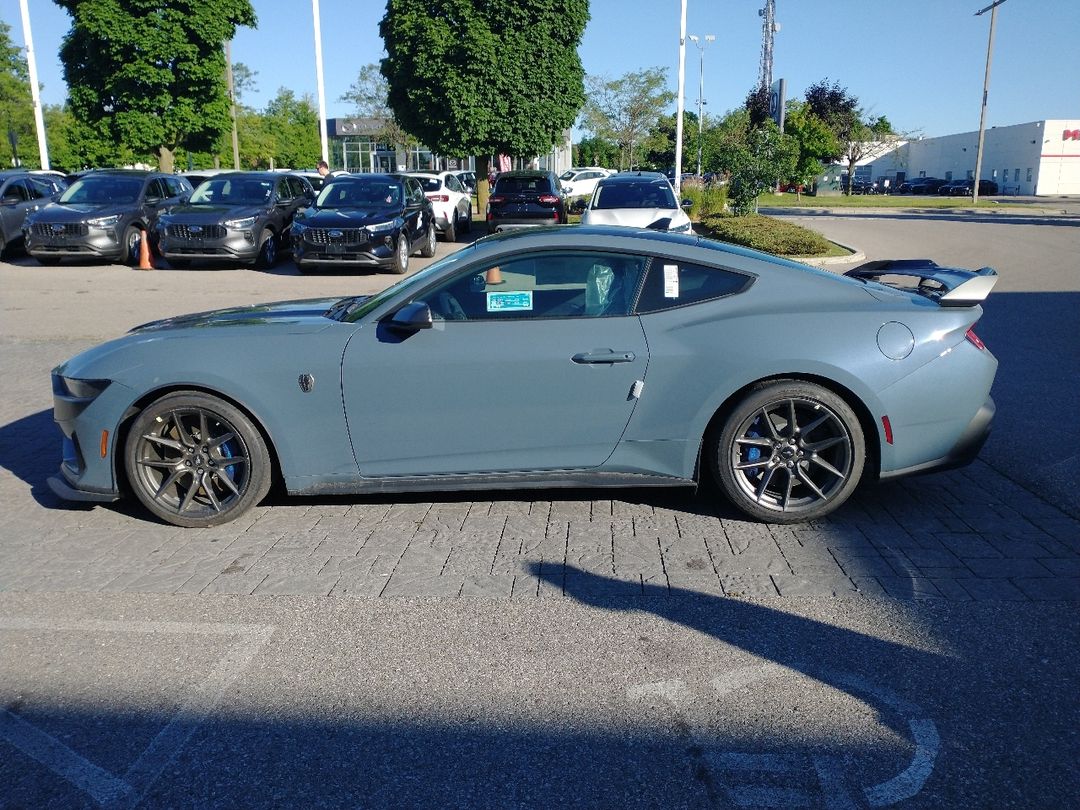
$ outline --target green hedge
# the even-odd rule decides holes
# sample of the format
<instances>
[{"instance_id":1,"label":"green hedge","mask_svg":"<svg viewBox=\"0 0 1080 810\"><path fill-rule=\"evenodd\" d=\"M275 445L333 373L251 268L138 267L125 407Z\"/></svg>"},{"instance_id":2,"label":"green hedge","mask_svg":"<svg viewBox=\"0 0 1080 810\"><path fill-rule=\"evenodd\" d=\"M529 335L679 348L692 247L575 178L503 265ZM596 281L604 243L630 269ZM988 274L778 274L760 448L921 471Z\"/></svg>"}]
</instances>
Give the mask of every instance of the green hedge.
<instances>
[{"instance_id":1,"label":"green hedge","mask_svg":"<svg viewBox=\"0 0 1080 810\"><path fill-rule=\"evenodd\" d=\"M832 244L818 233L790 223L759 214L754 214L747 216L715 215L703 217L694 227L696 232L708 237L779 255L812 257L828 255L832 249Z\"/></svg>"}]
</instances>

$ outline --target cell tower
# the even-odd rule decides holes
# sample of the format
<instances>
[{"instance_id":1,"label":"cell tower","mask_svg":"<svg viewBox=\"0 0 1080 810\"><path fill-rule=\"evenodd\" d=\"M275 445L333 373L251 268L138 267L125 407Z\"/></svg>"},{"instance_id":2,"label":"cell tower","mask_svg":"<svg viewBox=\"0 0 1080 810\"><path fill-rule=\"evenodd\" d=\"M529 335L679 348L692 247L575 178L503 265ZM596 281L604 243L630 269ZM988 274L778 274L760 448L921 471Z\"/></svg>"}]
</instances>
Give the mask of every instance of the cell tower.
<instances>
[{"instance_id":1,"label":"cell tower","mask_svg":"<svg viewBox=\"0 0 1080 810\"><path fill-rule=\"evenodd\" d=\"M781 29L775 18L775 0L766 0L765 8L758 10L759 16L763 18L762 31L762 44L759 71L758 87L768 90L772 84L774 35Z\"/></svg>"}]
</instances>

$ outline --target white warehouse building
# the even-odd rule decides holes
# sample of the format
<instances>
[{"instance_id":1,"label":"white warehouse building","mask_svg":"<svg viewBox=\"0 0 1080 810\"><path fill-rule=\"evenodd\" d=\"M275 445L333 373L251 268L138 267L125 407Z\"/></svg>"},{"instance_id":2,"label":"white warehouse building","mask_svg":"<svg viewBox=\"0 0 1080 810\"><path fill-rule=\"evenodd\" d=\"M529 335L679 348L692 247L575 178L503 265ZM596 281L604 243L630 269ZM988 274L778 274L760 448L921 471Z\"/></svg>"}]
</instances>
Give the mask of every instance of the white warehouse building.
<instances>
[{"instance_id":1,"label":"white warehouse building","mask_svg":"<svg viewBox=\"0 0 1080 810\"><path fill-rule=\"evenodd\" d=\"M1001 195L1046 196L1080 195L1080 119L1050 119L1034 122L986 129L980 179L995 181ZM879 151L856 167L856 176L869 180L889 179L894 188L904 181L919 177L934 177L949 180L970 179L974 177L979 132L971 132L902 142L883 154Z\"/></svg>"}]
</instances>

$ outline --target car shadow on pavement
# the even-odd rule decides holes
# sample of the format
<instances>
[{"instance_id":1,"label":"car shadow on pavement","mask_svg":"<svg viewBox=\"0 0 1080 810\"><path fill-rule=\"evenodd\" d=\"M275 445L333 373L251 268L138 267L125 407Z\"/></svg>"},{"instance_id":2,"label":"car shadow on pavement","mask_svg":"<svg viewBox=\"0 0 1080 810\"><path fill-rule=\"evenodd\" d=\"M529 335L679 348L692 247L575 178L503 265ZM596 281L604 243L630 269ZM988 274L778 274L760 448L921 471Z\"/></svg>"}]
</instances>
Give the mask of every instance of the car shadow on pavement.
<instances>
[{"instance_id":1,"label":"car shadow on pavement","mask_svg":"<svg viewBox=\"0 0 1080 810\"><path fill-rule=\"evenodd\" d=\"M0 467L8 470L18 478L30 486L32 496L38 504L47 508L69 507L74 505L59 498L47 486L46 479L57 471L61 457L61 434L54 422L52 409L45 409L4 425L0 425Z\"/></svg>"}]
</instances>

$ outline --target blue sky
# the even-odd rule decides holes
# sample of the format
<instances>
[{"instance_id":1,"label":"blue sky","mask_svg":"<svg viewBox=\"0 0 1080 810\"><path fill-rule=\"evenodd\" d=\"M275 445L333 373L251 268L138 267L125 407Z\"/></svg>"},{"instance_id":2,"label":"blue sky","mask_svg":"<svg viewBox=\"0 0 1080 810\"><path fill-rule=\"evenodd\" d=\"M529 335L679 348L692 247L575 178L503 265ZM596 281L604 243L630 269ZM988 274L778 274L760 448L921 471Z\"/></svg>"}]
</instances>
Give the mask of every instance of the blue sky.
<instances>
[{"instance_id":1,"label":"blue sky","mask_svg":"<svg viewBox=\"0 0 1080 810\"><path fill-rule=\"evenodd\" d=\"M775 37L774 78L786 78L789 97L800 96L808 85L824 78L841 82L872 114L884 114L901 131L933 136L977 129L990 15L973 16L991 0L776 0L781 31ZM987 126L1015 124L1047 118L1080 118L1080 61L1076 59L1080 27L1080 3L1076 0L1009 0L998 10ZM580 51L587 73L614 77L645 67L668 66L673 91L677 81L680 0L592 0L590 21ZM260 21L258 30L241 29L233 43L233 58L256 71L257 91L244 101L260 108L284 85L299 93L315 93L314 46L310 0L252 0ZM757 76L761 39L760 0L688 0L688 33L716 35L704 56L706 112L718 114L741 104ZM383 48L376 28L385 8L383 0L320 0L328 116L350 115L350 106L339 101L362 65L380 60ZM67 95L57 51L69 25L69 17L49 0L30 0L30 13L44 102L61 103ZM697 109L699 51L687 42L686 107ZM13 42L23 44L18 0L0 0L0 18L11 26Z\"/></svg>"}]
</instances>

